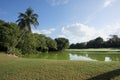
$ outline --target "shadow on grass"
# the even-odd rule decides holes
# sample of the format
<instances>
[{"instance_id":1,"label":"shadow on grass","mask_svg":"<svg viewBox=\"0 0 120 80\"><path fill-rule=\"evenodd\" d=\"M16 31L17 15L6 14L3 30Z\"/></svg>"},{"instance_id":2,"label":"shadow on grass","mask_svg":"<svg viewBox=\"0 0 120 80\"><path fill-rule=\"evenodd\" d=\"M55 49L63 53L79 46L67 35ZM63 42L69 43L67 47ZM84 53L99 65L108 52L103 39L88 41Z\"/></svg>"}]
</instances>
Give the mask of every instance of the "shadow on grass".
<instances>
[{"instance_id":1,"label":"shadow on grass","mask_svg":"<svg viewBox=\"0 0 120 80\"><path fill-rule=\"evenodd\" d=\"M89 79L86 80L109 80L118 76L120 76L120 69L118 69L111 71L97 76L96 76Z\"/></svg>"}]
</instances>

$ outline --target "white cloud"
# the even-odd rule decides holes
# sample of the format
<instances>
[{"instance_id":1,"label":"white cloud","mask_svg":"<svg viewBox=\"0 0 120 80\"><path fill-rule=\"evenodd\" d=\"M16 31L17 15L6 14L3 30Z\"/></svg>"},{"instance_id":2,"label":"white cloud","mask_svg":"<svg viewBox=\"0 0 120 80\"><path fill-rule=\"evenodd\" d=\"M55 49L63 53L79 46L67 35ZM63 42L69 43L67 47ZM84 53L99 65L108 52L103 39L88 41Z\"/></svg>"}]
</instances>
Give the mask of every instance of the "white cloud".
<instances>
[{"instance_id":1,"label":"white cloud","mask_svg":"<svg viewBox=\"0 0 120 80\"><path fill-rule=\"evenodd\" d=\"M105 27L99 30L100 34L98 35L101 35L105 40L110 36L108 35L112 35L115 34L120 36L120 32L119 34L120 28L120 24L119 23L115 23L115 24L105 26Z\"/></svg>"},{"instance_id":2,"label":"white cloud","mask_svg":"<svg viewBox=\"0 0 120 80\"><path fill-rule=\"evenodd\" d=\"M60 36L68 38L70 41L70 43L85 42L100 36L104 38L105 40L110 36L108 35L115 34L120 35L119 30L120 32L120 24L118 24L108 25L103 28L99 29L94 29L96 28L92 27L79 23L75 23L77 24L67 25L69 26L64 26L62 29L62 34Z\"/></svg>"},{"instance_id":3,"label":"white cloud","mask_svg":"<svg viewBox=\"0 0 120 80\"><path fill-rule=\"evenodd\" d=\"M52 28L48 30L35 30L35 29L31 31L34 33L43 34L48 35L52 34L55 30L55 28Z\"/></svg>"},{"instance_id":4,"label":"white cloud","mask_svg":"<svg viewBox=\"0 0 120 80\"><path fill-rule=\"evenodd\" d=\"M50 5L55 6L66 4L70 1L68 0L46 0L46 3L47 1Z\"/></svg>"},{"instance_id":5,"label":"white cloud","mask_svg":"<svg viewBox=\"0 0 120 80\"><path fill-rule=\"evenodd\" d=\"M104 7L107 7L112 5L112 3L116 0L104 0Z\"/></svg>"}]
</instances>

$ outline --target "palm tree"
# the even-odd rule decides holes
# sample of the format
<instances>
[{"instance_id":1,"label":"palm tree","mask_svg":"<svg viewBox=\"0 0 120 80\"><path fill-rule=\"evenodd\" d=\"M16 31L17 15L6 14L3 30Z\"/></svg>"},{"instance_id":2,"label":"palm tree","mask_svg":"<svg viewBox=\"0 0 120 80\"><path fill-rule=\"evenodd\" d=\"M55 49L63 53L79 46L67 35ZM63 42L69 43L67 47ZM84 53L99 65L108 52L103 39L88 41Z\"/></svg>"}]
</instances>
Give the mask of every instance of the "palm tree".
<instances>
[{"instance_id":1,"label":"palm tree","mask_svg":"<svg viewBox=\"0 0 120 80\"><path fill-rule=\"evenodd\" d=\"M33 10L31 9L33 8L28 8L25 13L19 13L18 20L15 22L18 22L18 25L21 27L19 28L23 30L24 29L30 32L32 32L31 29L31 24L35 26L35 29L37 25L38 27L39 23L37 19L38 17L37 13L36 15Z\"/></svg>"}]
</instances>

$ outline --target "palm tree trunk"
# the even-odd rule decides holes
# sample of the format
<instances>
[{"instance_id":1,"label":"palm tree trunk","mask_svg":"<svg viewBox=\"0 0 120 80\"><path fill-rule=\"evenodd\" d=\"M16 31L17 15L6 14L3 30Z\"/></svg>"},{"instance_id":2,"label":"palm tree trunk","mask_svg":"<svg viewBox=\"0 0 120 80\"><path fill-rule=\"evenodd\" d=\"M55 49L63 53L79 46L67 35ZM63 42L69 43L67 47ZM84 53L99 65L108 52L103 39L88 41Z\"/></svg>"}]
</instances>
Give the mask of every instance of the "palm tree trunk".
<instances>
[{"instance_id":1,"label":"palm tree trunk","mask_svg":"<svg viewBox=\"0 0 120 80\"><path fill-rule=\"evenodd\" d=\"M30 27L30 22L29 20L27 24L28 30L28 32L32 33L31 26Z\"/></svg>"},{"instance_id":2,"label":"palm tree trunk","mask_svg":"<svg viewBox=\"0 0 120 80\"><path fill-rule=\"evenodd\" d=\"M15 48L21 40L24 35L25 35L26 31L24 30L20 37L18 39L16 43L14 41L11 49L10 47L7 51L8 55L10 52L11 54L12 48Z\"/></svg>"}]
</instances>

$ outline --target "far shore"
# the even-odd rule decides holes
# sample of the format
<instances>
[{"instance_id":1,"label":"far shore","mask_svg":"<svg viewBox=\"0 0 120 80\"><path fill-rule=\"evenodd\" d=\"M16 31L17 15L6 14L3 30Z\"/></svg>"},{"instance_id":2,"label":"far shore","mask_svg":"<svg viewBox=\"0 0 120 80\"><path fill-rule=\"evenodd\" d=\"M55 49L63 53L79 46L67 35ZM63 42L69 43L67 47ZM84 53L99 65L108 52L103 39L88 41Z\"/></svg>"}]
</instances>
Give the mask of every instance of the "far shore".
<instances>
[{"instance_id":1,"label":"far shore","mask_svg":"<svg viewBox=\"0 0 120 80\"><path fill-rule=\"evenodd\" d=\"M120 49L118 48L91 48L87 49L66 49L66 51L84 51L88 52L86 51L97 52L95 51L99 52L97 51L102 52L120 52Z\"/></svg>"}]
</instances>

